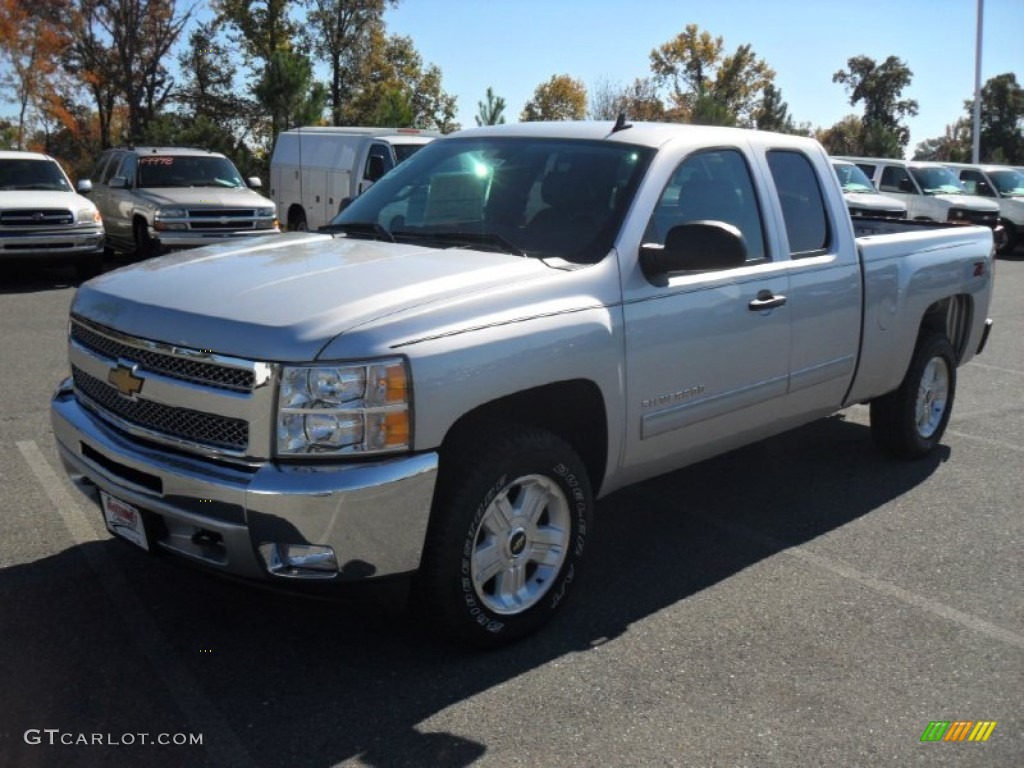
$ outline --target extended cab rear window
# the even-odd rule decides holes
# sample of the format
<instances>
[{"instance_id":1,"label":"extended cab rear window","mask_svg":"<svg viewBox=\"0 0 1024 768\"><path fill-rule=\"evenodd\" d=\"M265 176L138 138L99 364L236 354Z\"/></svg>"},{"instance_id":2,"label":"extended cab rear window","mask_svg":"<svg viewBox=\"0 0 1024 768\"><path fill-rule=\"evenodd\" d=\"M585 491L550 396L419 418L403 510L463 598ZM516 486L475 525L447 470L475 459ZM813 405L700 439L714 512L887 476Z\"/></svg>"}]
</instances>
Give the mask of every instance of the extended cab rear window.
<instances>
[{"instance_id":1,"label":"extended cab rear window","mask_svg":"<svg viewBox=\"0 0 1024 768\"><path fill-rule=\"evenodd\" d=\"M830 232L826 210L817 174L808 158L800 152L785 150L775 150L767 152L767 159L781 205L792 257L807 257L821 254L829 248Z\"/></svg>"}]
</instances>

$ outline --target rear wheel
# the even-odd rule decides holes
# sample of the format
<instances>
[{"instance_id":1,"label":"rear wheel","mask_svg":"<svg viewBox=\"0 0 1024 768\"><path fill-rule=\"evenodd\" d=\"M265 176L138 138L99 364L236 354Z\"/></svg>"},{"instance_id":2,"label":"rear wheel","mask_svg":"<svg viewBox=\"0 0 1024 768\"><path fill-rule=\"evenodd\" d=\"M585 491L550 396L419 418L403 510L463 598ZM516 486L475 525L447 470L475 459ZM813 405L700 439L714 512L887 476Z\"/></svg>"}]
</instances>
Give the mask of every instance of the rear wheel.
<instances>
[{"instance_id":1,"label":"rear wheel","mask_svg":"<svg viewBox=\"0 0 1024 768\"><path fill-rule=\"evenodd\" d=\"M289 231L308 231L308 226L304 210L298 209L292 212L289 217L288 226Z\"/></svg>"},{"instance_id":2,"label":"rear wheel","mask_svg":"<svg viewBox=\"0 0 1024 768\"><path fill-rule=\"evenodd\" d=\"M1003 220L1002 223L1004 230L1006 239L1003 245L997 252L1002 255L1009 255L1013 253L1017 245L1019 236L1017 229L1012 222Z\"/></svg>"},{"instance_id":3,"label":"rear wheel","mask_svg":"<svg viewBox=\"0 0 1024 768\"><path fill-rule=\"evenodd\" d=\"M579 578L580 561L592 515L593 499L583 463L567 443L546 430L508 426L489 428L495 439L463 446L445 455L416 593L429 621L447 637L481 647L492 647L514 641L538 629L560 609L571 587Z\"/></svg>"},{"instance_id":4,"label":"rear wheel","mask_svg":"<svg viewBox=\"0 0 1024 768\"><path fill-rule=\"evenodd\" d=\"M908 370L898 390L871 401L870 411L872 435L877 445L885 452L900 458L919 458L931 452L941 439L951 414L956 388L956 355L945 334L930 330L920 337Z\"/></svg>"}]
</instances>

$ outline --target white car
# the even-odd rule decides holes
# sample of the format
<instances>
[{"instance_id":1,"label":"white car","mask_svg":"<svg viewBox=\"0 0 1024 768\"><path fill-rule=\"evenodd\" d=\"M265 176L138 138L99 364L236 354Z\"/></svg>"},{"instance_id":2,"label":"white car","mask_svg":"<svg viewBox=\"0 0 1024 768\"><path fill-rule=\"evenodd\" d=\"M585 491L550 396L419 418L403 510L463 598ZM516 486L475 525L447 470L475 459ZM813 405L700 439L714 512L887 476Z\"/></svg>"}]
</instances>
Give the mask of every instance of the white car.
<instances>
[{"instance_id":1,"label":"white car","mask_svg":"<svg viewBox=\"0 0 1024 768\"><path fill-rule=\"evenodd\" d=\"M873 183L857 165L849 161L832 159L831 163L839 181L851 216L866 217L894 218L903 219L907 217L907 206L901 201L878 192Z\"/></svg>"},{"instance_id":2,"label":"white car","mask_svg":"<svg viewBox=\"0 0 1024 768\"><path fill-rule=\"evenodd\" d=\"M1001 223L1006 231L1006 240L1001 252L1012 253L1024 232L1024 172L1007 166L995 165L978 165L947 163L948 167L957 175L960 181L969 193L990 199L999 206Z\"/></svg>"},{"instance_id":3,"label":"white car","mask_svg":"<svg viewBox=\"0 0 1024 768\"><path fill-rule=\"evenodd\" d=\"M0 260L17 259L73 262L83 277L99 271L104 247L104 232L100 213L91 201L76 193L69 178L54 158L39 153L20 151L0 151ZM86 192L91 187L87 181L80 185Z\"/></svg>"}]
</instances>

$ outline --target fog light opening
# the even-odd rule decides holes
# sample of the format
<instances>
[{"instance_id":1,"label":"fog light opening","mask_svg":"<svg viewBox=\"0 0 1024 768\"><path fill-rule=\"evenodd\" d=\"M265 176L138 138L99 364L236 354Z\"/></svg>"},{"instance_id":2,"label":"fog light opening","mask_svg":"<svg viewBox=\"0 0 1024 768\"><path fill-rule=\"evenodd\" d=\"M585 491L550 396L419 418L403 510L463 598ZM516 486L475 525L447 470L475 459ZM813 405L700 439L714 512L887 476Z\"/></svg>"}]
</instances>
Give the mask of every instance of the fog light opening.
<instances>
[{"instance_id":1,"label":"fog light opening","mask_svg":"<svg viewBox=\"0 0 1024 768\"><path fill-rule=\"evenodd\" d=\"M267 571L276 576L292 578L313 579L333 578L339 571L337 558L333 549L328 546L307 544L292 544L272 542L265 542L258 547Z\"/></svg>"}]
</instances>

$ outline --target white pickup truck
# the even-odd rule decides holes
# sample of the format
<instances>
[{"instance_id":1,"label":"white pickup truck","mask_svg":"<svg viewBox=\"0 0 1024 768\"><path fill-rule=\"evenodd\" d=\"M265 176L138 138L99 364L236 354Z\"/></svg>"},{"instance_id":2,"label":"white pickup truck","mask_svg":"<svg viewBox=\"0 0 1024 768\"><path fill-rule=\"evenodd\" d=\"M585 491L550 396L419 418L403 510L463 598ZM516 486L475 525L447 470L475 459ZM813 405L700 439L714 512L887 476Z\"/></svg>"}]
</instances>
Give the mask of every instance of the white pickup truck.
<instances>
[{"instance_id":1,"label":"white pickup truck","mask_svg":"<svg viewBox=\"0 0 1024 768\"><path fill-rule=\"evenodd\" d=\"M736 129L619 123L535 123L472 129L432 142L356 199L321 233L292 233L258 243L227 243L123 268L82 285L70 309L70 375L53 394L52 421L59 452L72 479L99 502L110 530L141 547L180 556L213 570L270 584L319 586L414 574L414 600L447 635L476 645L499 645L534 631L565 603L585 561L595 499L618 488L773 435L854 404L871 402L872 435L883 450L900 457L924 456L941 440L953 405L958 369L985 346L993 278L993 232L987 228L881 222L896 233L857 237L827 155L812 139Z\"/></svg>"}]
</instances>

